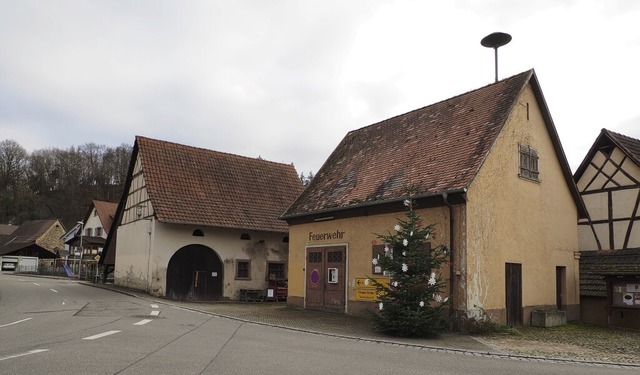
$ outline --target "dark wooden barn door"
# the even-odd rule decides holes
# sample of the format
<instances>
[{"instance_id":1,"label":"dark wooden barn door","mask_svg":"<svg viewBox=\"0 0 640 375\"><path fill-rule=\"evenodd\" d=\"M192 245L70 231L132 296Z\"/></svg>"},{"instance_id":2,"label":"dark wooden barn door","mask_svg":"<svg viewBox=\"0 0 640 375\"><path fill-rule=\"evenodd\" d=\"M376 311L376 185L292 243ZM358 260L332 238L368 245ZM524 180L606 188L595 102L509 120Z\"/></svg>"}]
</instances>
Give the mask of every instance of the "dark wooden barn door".
<instances>
[{"instance_id":1,"label":"dark wooden barn door","mask_svg":"<svg viewBox=\"0 0 640 375\"><path fill-rule=\"evenodd\" d=\"M521 326L523 321L522 294L522 268L521 264L509 263L505 263L506 299L506 323L510 326Z\"/></svg>"}]
</instances>

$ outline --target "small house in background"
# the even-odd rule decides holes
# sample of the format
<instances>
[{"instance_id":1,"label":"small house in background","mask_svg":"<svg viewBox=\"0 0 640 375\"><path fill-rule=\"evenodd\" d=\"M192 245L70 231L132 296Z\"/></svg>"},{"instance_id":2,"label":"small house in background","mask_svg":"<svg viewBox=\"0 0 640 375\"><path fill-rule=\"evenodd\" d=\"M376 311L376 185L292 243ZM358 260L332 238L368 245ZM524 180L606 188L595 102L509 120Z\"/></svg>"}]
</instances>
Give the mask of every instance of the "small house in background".
<instances>
[{"instance_id":1,"label":"small house in background","mask_svg":"<svg viewBox=\"0 0 640 375\"><path fill-rule=\"evenodd\" d=\"M71 254L80 253L80 247L82 246L83 257L89 257L93 259L98 255L102 254L106 239L112 225L117 207L117 203L93 200L87 211L83 220L79 223L68 233L73 232L66 241L65 243L70 249Z\"/></svg>"},{"instance_id":2,"label":"small house in background","mask_svg":"<svg viewBox=\"0 0 640 375\"><path fill-rule=\"evenodd\" d=\"M18 227L12 234L5 238L4 242L0 244L0 256L19 256L43 258L57 258L64 245L61 238L65 231L64 227L60 221L56 219L50 219L46 220L35 220L25 222Z\"/></svg>"},{"instance_id":3,"label":"small house in background","mask_svg":"<svg viewBox=\"0 0 640 375\"><path fill-rule=\"evenodd\" d=\"M640 328L640 140L610 131L603 129L574 175L576 183L590 216L579 221L579 229L581 296L582 320L588 323Z\"/></svg>"},{"instance_id":4,"label":"small house in background","mask_svg":"<svg viewBox=\"0 0 640 375\"><path fill-rule=\"evenodd\" d=\"M124 192L118 207L113 228L109 234L102 262L108 267L107 274L113 267L115 284L178 300L211 300L249 298L261 298L261 292L271 285L274 299L278 289L282 298L286 293L287 267L289 241L287 224L278 218L303 190L302 184L293 165L272 162L257 158L251 158L137 136L135 143Z\"/></svg>"},{"instance_id":5,"label":"small house in background","mask_svg":"<svg viewBox=\"0 0 640 375\"><path fill-rule=\"evenodd\" d=\"M384 246L375 235L393 230L398 218L404 218L404 201L411 186L418 213L425 224L436 224L436 235L430 239L432 248L444 243L450 250L450 265L438 271L447 287L445 292L451 304L450 315L458 321L490 316L493 320L511 325L529 324L533 310L561 309L571 321L579 318L577 220L586 214L535 73L531 70L487 86L348 133L283 217L290 225L289 282L289 304L305 308L358 314L375 308L376 292L364 280L369 277L388 278L384 271L372 263L372 259L382 254Z\"/></svg>"},{"instance_id":6,"label":"small house in background","mask_svg":"<svg viewBox=\"0 0 640 375\"><path fill-rule=\"evenodd\" d=\"M87 210L84 219L80 221L70 230L64 234L62 238L65 242L65 249L63 252L66 257L67 268L65 268L69 274L82 275L89 273L96 275L98 270L97 263L100 258L117 209L117 203L106 202L97 200L93 200Z\"/></svg>"}]
</instances>

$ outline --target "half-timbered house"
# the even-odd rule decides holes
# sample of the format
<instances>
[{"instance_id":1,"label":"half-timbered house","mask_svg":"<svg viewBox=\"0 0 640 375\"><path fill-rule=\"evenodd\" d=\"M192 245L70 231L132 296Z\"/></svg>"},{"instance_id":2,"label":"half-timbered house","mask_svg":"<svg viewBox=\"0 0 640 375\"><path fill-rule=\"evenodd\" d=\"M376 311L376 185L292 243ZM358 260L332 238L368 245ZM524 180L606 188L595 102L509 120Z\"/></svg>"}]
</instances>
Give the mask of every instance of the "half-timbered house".
<instances>
[{"instance_id":1,"label":"half-timbered house","mask_svg":"<svg viewBox=\"0 0 640 375\"><path fill-rule=\"evenodd\" d=\"M581 252L580 268L581 274L581 300L582 320L589 323L614 325L640 328L640 140L617 133L603 129L574 175L578 188L589 213L589 217L579 220L579 244Z\"/></svg>"}]
</instances>

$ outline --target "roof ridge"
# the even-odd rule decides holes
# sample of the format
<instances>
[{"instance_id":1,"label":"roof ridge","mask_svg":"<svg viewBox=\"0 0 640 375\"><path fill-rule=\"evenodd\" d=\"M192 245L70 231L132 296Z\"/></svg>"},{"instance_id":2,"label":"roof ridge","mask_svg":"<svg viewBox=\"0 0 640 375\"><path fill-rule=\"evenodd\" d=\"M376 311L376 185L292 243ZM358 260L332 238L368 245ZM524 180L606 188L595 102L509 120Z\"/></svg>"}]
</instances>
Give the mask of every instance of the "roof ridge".
<instances>
[{"instance_id":1,"label":"roof ridge","mask_svg":"<svg viewBox=\"0 0 640 375\"><path fill-rule=\"evenodd\" d=\"M203 152L219 154L220 155L224 155L235 158L241 158L261 162L278 164L279 165L293 165L293 163L278 162L262 158L261 156L253 157L242 155L232 153L210 149L199 146L188 145L180 143L158 139L137 135L135 135L136 141L140 139L145 141L149 141L163 143L168 145L172 145L177 146L182 148L186 148L203 151Z\"/></svg>"},{"instance_id":2,"label":"roof ridge","mask_svg":"<svg viewBox=\"0 0 640 375\"><path fill-rule=\"evenodd\" d=\"M497 82L494 82L453 96L409 111L405 112L371 124L364 126L360 128L349 131L348 134L364 129L368 127L374 126L384 122L408 115L415 112L421 111L433 106L444 103L448 101L454 100L463 96L468 95L487 88L494 85L503 84L507 82L523 75L530 74L535 70L530 68L529 70L519 73L503 79Z\"/></svg>"}]
</instances>

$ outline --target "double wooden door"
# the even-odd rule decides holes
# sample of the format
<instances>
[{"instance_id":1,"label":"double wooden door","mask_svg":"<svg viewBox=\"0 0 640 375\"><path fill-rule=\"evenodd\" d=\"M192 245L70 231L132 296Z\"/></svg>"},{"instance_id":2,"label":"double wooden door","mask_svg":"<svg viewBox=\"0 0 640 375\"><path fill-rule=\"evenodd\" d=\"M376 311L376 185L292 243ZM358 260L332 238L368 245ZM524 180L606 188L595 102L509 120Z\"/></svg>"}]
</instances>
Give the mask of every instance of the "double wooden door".
<instances>
[{"instance_id":1,"label":"double wooden door","mask_svg":"<svg viewBox=\"0 0 640 375\"><path fill-rule=\"evenodd\" d=\"M307 249L305 306L309 309L343 313L345 310L345 302L346 298L345 294L346 246L329 246L327 247L315 247Z\"/></svg>"}]
</instances>

